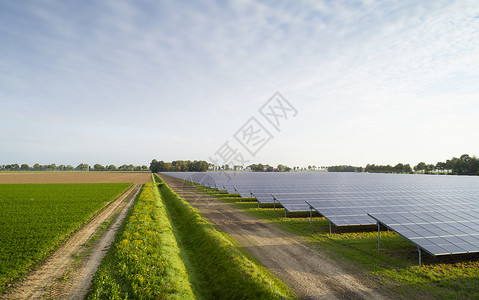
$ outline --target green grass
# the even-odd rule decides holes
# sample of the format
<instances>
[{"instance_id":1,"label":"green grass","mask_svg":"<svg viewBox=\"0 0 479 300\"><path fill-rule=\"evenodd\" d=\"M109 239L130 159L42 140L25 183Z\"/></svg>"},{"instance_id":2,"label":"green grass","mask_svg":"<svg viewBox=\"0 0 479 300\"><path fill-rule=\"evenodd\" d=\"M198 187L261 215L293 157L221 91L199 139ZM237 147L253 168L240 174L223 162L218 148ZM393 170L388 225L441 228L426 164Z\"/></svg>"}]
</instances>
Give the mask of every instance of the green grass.
<instances>
[{"instance_id":1,"label":"green grass","mask_svg":"<svg viewBox=\"0 0 479 300\"><path fill-rule=\"evenodd\" d=\"M235 206L236 208L272 223L285 230L304 237L312 244L332 258L339 261L346 261L356 266L371 277L379 281L384 289L390 292L393 297L405 297L413 299L435 298L440 299L479 299L479 255L460 255L441 257L433 257L423 252L422 256L423 266L418 266L418 253L415 245L391 231L381 231L381 249L378 253L377 236L376 226L359 228L350 227L342 228L333 226L331 235L329 235L329 227L326 219L318 217L313 218L312 228L309 223L309 217L297 218L284 218L284 209L279 209L263 208L257 209L257 203L241 202L237 199L231 198L210 190L205 191ZM197 188L205 190L202 186Z\"/></svg>"},{"instance_id":2,"label":"green grass","mask_svg":"<svg viewBox=\"0 0 479 300\"><path fill-rule=\"evenodd\" d=\"M216 229L202 217L200 213L165 184L160 184L159 188L164 202L167 208L169 217L173 225L178 242L182 250L182 256L189 273L196 299L279 299L292 298L293 294L287 287L241 248L239 244L230 236Z\"/></svg>"},{"instance_id":3,"label":"green grass","mask_svg":"<svg viewBox=\"0 0 479 300\"><path fill-rule=\"evenodd\" d=\"M111 249L104 259L94 278L93 284L86 299L195 299L185 267L180 256L181 250L178 246L169 220L155 184L147 183L143 188L139 196L118 233Z\"/></svg>"},{"instance_id":4,"label":"green grass","mask_svg":"<svg viewBox=\"0 0 479 300\"><path fill-rule=\"evenodd\" d=\"M292 294L286 286L265 269L259 266L241 250L239 245L229 236L220 232L202 218L199 213L163 183L158 188L156 184L146 184L119 231L112 247L104 259L95 277L86 299L278 299L291 298Z\"/></svg>"},{"instance_id":5,"label":"green grass","mask_svg":"<svg viewBox=\"0 0 479 300\"><path fill-rule=\"evenodd\" d=\"M105 184L0 184L0 292L4 290L9 283L25 275L28 270L43 260L69 236L89 220L92 216L100 211L109 202L115 199L132 184L116 183L107 183Z\"/></svg>"}]
</instances>

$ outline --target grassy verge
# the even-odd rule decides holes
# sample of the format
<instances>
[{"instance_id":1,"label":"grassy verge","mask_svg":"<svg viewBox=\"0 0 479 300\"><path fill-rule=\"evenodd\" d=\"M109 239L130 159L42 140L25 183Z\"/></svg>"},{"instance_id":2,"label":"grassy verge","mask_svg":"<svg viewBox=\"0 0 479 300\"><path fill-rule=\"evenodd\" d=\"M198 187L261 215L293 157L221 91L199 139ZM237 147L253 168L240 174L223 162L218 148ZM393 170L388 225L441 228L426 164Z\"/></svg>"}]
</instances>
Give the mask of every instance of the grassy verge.
<instances>
[{"instance_id":1,"label":"grassy verge","mask_svg":"<svg viewBox=\"0 0 479 300\"><path fill-rule=\"evenodd\" d=\"M110 251L104 259L95 277L87 299L195 299L185 267L180 257L180 249L177 243L169 220L155 184L150 183L145 185L120 230Z\"/></svg>"},{"instance_id":2,"label":"grassy verge","mask_svg":"<svg viewBox=\"0 0 479 300\"><path fill-rule=\"evenodd\" d=\"M263 267L259 266L253 259L240 249L240 245L228 235L215 229L212 225L203 219L198 210L190 205L165 184L160 184L159 187L163 201L166 205L169 217L173 225L177 239L182 250L183 260L189 272L191 281L196 297L200 299L277 299L292 298L292 293L286 286Z\"/></svg>"},{"instance_id":3,"label":"grassy verge","mask_svg":"<svg viewBox=\"0 0 479 300\"><path fill-rule=\"evenodd\" d=\"M433 257L423 253L423 266L418 266L418 257L417 248L411 243L393 232L387 231L381 231L381 249L378 253L377 244L377 231L372 228L366 230L352 227L346 228L333 227L333 233L329 236L329 227L326 219L318 217L313 218L312 226L310 227L309 218L284 218L284 210L277 208L275 212L270 208L262 208L258 209L256 203L238 202L241 200L228 197L211 190L205 191L225 201L234 205L241 210L272 223L287 231L303 236L334 259L348 262L360 268L381 282L382 286L394 295L415 299L479 299L479 255L458 255L442 257ZM198 188L205 190L203 186Z\"/></svg>"}]
</instances>

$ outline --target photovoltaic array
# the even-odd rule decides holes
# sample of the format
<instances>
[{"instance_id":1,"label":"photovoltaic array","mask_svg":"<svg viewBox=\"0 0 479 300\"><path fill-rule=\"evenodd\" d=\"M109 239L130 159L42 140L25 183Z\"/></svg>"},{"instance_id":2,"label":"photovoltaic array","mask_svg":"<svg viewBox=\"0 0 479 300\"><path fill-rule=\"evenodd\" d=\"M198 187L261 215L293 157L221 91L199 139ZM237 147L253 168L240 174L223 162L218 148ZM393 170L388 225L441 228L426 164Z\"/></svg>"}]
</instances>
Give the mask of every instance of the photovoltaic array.
<instances>
[{"instance_id":1,"label":"photovoltaic array","mask_svg":"<svg viewBox=\"0 0 479 300\"><path fill-rule=\"evenodd\" d=\"M177 173L170 172L165 174L220 190L238 194L242 197L255 197L259 203L280 203L287 212L294 212L314 210L324 217L332 224L338 226L371 225L378 223L398 233L432 255L479 252L479 177L394 174L344 173L308 172L270 173L235 172Z\"/></svg>"}]
</instances>

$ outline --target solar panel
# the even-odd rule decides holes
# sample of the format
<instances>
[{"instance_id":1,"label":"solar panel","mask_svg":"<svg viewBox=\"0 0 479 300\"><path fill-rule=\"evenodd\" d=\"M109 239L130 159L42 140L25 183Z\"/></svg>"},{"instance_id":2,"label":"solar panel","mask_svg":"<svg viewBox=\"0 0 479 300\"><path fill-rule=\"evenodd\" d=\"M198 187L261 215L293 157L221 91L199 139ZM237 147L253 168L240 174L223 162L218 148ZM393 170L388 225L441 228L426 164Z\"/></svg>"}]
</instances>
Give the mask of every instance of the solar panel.
<instances>
[{"instance_id":1,"label":"solar panel","mask_svg":"<svg viewBox=\"0 0 479 300\"><path fill-rule=\"evenodd\" d=\"M330 224L341 226L382 224L414 243L420 248L433 255L479 252L479 208L479 177L469 176L443 176L398 174L312 173L299 172L283 173L262 173L242 172L236 173L214 172L200 173L190 172L167 173L165 174L232 193L239 193L241 197L248 197L252 195L261 203L279 203L285 208L285 212L315 210L329 220Z\"/></svg>"},{"instance_id":2,"label":"solar panel","mask_svg":"<svg viewBox=\"0 0 479 300\"><path fill-rule=\"evenodd\" d=\"M472 253L479 252L479 209L467 210L453 210L446 208L445 210L422 212L392 213L371 213L368 215L381 224L394 231L430 254L434 256L451 254Z\"/></svg>"}]
</instances>

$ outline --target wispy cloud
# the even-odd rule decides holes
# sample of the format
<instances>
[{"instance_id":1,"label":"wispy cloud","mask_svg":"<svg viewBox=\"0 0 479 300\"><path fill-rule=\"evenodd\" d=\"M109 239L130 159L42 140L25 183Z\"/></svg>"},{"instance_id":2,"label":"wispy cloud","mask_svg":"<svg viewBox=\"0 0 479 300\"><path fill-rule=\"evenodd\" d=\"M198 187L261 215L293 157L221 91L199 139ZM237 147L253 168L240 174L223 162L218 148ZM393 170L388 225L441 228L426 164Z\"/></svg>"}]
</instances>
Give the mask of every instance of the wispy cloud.
<instances>
[{"instance_id":1,"label":"wispy cloud","mask_svg":"<svg viewBox=\"0 0 479 300\"><path fill-rule=\"evenodd\" d=\"M343 159L359 163L376 158L385 162L423 160L427 154L438 159L445 153L457 156L457 148L446 146L446 151L436 151L437 145L421 144L418 151L404 152L393 147L399 136L405 144L419 143L423 134L436 137L465 139L477 124L470 112L477 111L479 91L475 84L479 76L478 6L472 1L359 1L351 2L329 1L280 1L273 4L262 1L245 0L232 2L160 1L51 2L1 3L0 8L0 87L3 120L0 139L22 134L27 140L39 134L34 122L48 124L69 122L81 136L91 136L97 147L109 149L104 135L121 136L109 130L95 130L97 125L115 128L127 126L154 136L159 130L161 138L150 146L161 152L165 145L173 150L163 151L164 159L174 159L177 154L205 159L235 131L276 90L283 92L301 113L294 138L286 133L276 138L286 144L292 141L309 142L300 158L292 152L284 153L284 161L294 164L323 161L341 163ZM347 139L364 142L366 150L356 157L354 151L336 151ZM50 135L60 141L64 131L49 124ZM21 119L25 125L22 130L10 131L7 125ZM4 149L10 153L22 146L12 140ZM263 155L275 161L280 159L266 146ZM28 160L28 155L17 156L10 154L12 160ZM438 126L434 133L434 126L441 120L455 120ZM209 137L208 143L201 143L197 136ZM70 144L61 149L74 151L75 143ZM414 125L397 125L402 119ZM479 147L469 140L470 148ZM381 140L369 140L376 134ZM389 145L386 153L383 145Z\"/></svg>"}]
</instances>

